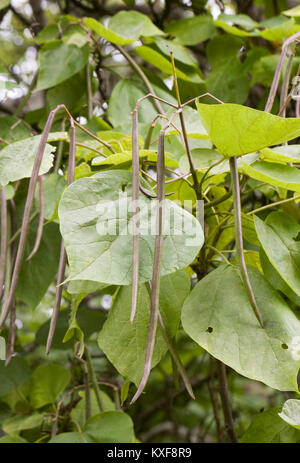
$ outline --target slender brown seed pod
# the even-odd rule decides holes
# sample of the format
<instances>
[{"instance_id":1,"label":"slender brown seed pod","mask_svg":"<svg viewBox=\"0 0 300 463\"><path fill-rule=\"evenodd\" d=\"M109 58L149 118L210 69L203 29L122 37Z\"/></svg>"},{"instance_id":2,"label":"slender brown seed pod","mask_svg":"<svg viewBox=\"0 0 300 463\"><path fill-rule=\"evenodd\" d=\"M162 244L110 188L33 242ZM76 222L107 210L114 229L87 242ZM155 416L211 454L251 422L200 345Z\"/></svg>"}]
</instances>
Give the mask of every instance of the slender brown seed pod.
<instances>
[{"instance_id":1,"label":"slender brown seed pod","mask_svg":"<svg viewBox=\"0 0 300 463\"><path fill-rule=\"evenodd\" d=\"M6 196L4 187L0 191L1 197L1 234L0 257L0 302L3 294L3 289L5 274L5 269L7 249L7 207Z\"/></svg>"},{"instance_id":2,"label":"slender brown seed pod","mask_svg":"<svg viewBox=\"0 0 300 463\"><path fill-rule=\"evenodd\" d=\"M50 351L54 335L60 308L61 303L62 291L63 288L62 285L64 278L66 263L66 253L64 244L64 240L62 238L60 253L57 281L55 302L50 324L46 347L46 354L48 355ZM70 120L71 125L70 130L69 159L68 172L67 184L70 185L74 181L75 163L76 138L75 133L75 128L74 123L72 117Z\"/></svg>"},{"instance_id":3,"label":"slender brown seed pod","mask_svg":"<svg viewBox=\"0 0 300 463\"><path fill-rule=\"evenodd\" d=\"M132 184L132 215L133 237L132 272L132 284L131 307L130 322L133 323L136 311L137 305L138 282L139 266L139 206L138 204L140 184L139 179L139 145L138 122L138 111L135 109L132 113Z\"/></svg>"},{"instance_id":4,"label":"slender brown seed pod","mask_svg":"<svg viewBox=\"0 0 300 463\"><path fill-rule=\"evenodd\" d=\"M142 378L137 391L131 401L131 405L136 401L143 391L149 378L156 335L159 312L160 275L163 241L163 214L165 195L164 172L164 131L161 131L159 139L158 148L157 173L157 205L156 228L156 232L154 258L152 281L151 287L150 318L144 368Z\"/></svg>"},{"instance_id":5,"label":"slender brown seed pod","mask_svg":"<svg viewBox=\"0 0 300 463\"><path fill-rule=\"evenodd\" d=\"M10 316L9 336L8 337L8 346L5 363L6 367L8 365L11 359L14 352L15 341L16 335L16 322L15 324L16 318L16 301L14 300L11 307Z\"/></svg>"},{"instance_id":6,"label":"slender brown seed pod","mask_svg":"<svg viewBox=\"0 0 300 463\"><path fill-rule=\"evenodd\" d=\"M27 262L29 260L35 255L39 248L41 241L43 230L44 218L45 212L45 208L43 190L43 175L39 176L39 195L40 213L38 227L34 246L31 252L27 258Z\"/></svg>"},{"instance_id":7,"label":"slender brown seed pod","mask_svg":"<svg viewBox=\"0 0 300 463\"><path fill-rule=\"evenodd\" d=\"M45 148L50 130L55 114L60 108L60 106L50 112L43 133L41 137L33 167L32 173L29 184L28 192L25 205L21 231L12 278L9 293L2 312L0 320L0 328L3 326L10 309L12 302L13 302L15 290L17 285L22 262L23 258L29 223L30 219L30 215L33 203L34 195L38 176Z\"/></svg>"}]
</instances>

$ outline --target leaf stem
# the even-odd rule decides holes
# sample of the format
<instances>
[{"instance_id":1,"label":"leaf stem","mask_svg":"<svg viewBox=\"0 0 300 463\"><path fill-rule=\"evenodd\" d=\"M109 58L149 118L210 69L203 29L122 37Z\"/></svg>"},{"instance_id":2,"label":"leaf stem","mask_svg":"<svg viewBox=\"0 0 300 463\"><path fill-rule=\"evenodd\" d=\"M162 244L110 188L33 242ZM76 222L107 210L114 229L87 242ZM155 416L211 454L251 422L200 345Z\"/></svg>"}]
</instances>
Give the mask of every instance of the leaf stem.
<instances>
[{"instance_id":1,"label":"leaf stem","mask_svg":"<svg viewBox=\"0 0 300 463\"><path fill-rule=\"evenodd\" d=\"M98 406L100 412L104 412L104 405L101 396L99 387L96 376L95 371L93 367L91 357L88 349L86 345L85 348L85 352L87 365L90 378L91 378L92 384L95 394Z\"/></svg>"}]
</instances>

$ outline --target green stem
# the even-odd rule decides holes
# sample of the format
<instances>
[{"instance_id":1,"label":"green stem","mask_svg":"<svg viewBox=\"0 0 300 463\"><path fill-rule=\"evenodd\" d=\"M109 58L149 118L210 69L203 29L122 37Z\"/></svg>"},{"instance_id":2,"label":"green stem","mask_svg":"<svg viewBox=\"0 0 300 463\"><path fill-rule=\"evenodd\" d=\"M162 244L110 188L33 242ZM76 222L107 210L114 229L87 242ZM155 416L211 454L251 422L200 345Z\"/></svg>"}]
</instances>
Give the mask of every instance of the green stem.
<instances>
[{"instance_id":1,"label":"green stem","mask_svg":"<svg viewBox=\"0 0 300 463\"><path fill-rule=\"evenodd\" d=\"M98 406L100 412L104 412L104 404L102 400L99 387L94 369L92 363L90 354L88 349L86 345L85 348L86 359L89 375L91 379L93 388L94 390Z\"/></svg>"}]
</instances>

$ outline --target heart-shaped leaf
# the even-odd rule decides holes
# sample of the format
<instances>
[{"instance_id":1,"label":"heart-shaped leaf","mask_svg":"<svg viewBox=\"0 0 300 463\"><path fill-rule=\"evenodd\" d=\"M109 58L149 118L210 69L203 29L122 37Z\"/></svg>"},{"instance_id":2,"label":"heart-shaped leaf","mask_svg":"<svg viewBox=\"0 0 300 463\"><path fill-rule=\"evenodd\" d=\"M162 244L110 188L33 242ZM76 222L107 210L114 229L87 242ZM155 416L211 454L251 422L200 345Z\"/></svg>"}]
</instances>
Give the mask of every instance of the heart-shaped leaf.
<instances>
[{"instance_id":1,"label":"heart-shaped leaf","mask_svg":"<svg viewBox=\"0 0 300 463\"><path fill-rule=\"evenodd\" d=\"M102 172L90 177L80 179L72 184L64 191L59 206L60 229L64 239L70 268L69 280L88 280L117 285L127 285L131 283L132 273L132 251L133 247L132 224L132 174L127 171L116 170ZM161 267L161 274L165 275L185 267L190 264L203 244L203 233L200 224L192 215L169 200L165 200L163 252ZM140 210L139 218L140 248L139 281L143 282L151 280L152 276L156 226L156 215L157 201L140 194L139 204ZM151 193L151 187L141 178L141 185Z\"/></svg>"},{"instance_id":2,"label":"heart-shaped leaf","mask_svg":"<svg viewBox=\"0 0 300 463\"><path fill-rule=\"evenodd\" d=\"M184 329L197 343L211 354L241 374L249 378L261 381L273 388L286 391L298 391L297 376L300 365L300 358L296 359L294 343L300 337L300 322L285 302L263 277L259 272L251 267L247 268L259 309L263 319L265 328L261 328L256 318L238 270L231 266L222 265L216 270L212 272L197 284L184 303L182 315L182 321Z\"/></svg>"},{"instance_id":3,"label":"heart-shaped leaf","mask_svg":"<svg viewBox=\"0 0 300 463\"><path fill-rule=\"evenodd\" d=\"M235 104L214 104L210 105L197 103L197 108L202 122L216 148L226 157L239 156L249 153L255 152L263 148L280 144L286 141L296 138L300 135L300 118L284 118L244 106Z\"/></svg>"}]
</instances>

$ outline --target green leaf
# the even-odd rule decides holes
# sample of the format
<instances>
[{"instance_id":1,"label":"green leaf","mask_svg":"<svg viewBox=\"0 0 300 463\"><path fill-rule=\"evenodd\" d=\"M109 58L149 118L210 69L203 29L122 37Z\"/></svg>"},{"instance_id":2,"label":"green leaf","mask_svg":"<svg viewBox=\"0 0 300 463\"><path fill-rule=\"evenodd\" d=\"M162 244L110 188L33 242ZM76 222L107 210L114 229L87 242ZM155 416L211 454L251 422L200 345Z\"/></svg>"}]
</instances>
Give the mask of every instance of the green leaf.
<instances>
[{"instance_id":1,"label":"green leaf","mask_svg":"<svg viewBox=\"0 0 300 463\"><path fill-rule=\"evenodd\" d=\"M58 263L60 252L60 241L59 228L56 223L49 223L44 225L43 232L39 248L35 255L29 261L25 260L33 248L36 237L36 232L38 219L34 219L36 220L30 225L29 232L25 248L25 258L22 264L16 291L16 298L34 308L38 305L44 295L55 277L58 267Z\"/></svg>"},{"instance_id":2,"label":"green leaf","mask_svg":"<svg viewBox=\"0 0 300 463\"><path fill-rule=\"evenodd\" d=\"M195 45L199 43L203 42L212 37L215 31L215 29L211 15L199 15L191 17L172 21L166 26L165 31L175 37L181 44L186 45Z\"/></svg>"},{"instance_id":3,"label":"green leaf","mask_svg":"<svg viewBox=\"0 0 300 463\"><path fill-rule=\"evenodd\" d=\"M8 434L15 434L20 432L24 430L31 429L39 427L42 423L44 416L43 414L35 413L28 416L20 415L16 415L11 417L7 419L3 422L2 427L3 431Z\"/></svg>"},{"instance_id":4,"label":"green leaf","mask_svg":"<svg viewBox=\"0 0 300 463\"><path fill-rule=\"evenodd\" d=\"M153 24L149 17L137 11L120 11L111 18L108 25L109 29L115 33L127 38L135 40L139 39L141 36L148 37L159 35L166 35L160 29Z\"/></svg>"},{"instance_id":5,"label":"green leaf","mask_svg":"<svg viewBox=\"0 0 300 463\"><path fill-rule=\"evenodd\" d=\"M147 289L145 285L140 285L138 290L137 309L136 317L131 325L130 321L131 299L131 287L127 286L120 288L113 305L109 312L108 318L99 334L98 341L99 345L110 361L120 373L131 381L138 385L142 376L145 358L150 312L150 298ZM179 326L181 308L183 303L189 292L190 286L190 281L186 271L180 271L162 278L159 306L167 331L170 337L174 337ZM167 351L167 346L165 342L159 326L158 327L152 362L152 367L158 364Z\"/></svg>"},{"instance_id":6,"label":"green leaf","mask_svg":"<svg viewBox=\"0 0 300 463\"><path fill-rule=\"evenodd\" d=\"M30 375L30 370L27 362L19 357L14 357L6 367L4 362L0 361L0 397L4 396L14 390L20 385L24 383L29 379Z\"/></svg>"},{"instance_id":7,"label":"green leaf","mask_svg":"<svg viewBox=\"0 0 300 463\"><path fill-rule=\"evenodd\" d=\"M252 178L275 186L284 188L293 191L300 191L300 170L295 167L292 167L288 165L284 165L277 163L273 163L266 161L257 161L250 165L242 162L242 168L244 173Z\"/></svg>"},{"instance_id":8,"label":"green leaf","mask_svg":"<svg viewBox=\"0 0 300 463\"><path fill-rule=\"evenodd\" d=\"M97 281L114 285L126 285L131 283L132 271L132 216L131 212L132 174L127 171L115 170L102 172L88 178L81 179L73 183L64 191L59 207L59 212L61 232L64 239L70 268L69 280L84 280ZM165 275L185 267L192 261L203 244L203 234L200 224L192 215L169 200L165 200L165 211L163 249L164 249L161 266L161 274ZM151 281L152 275L155 234L150 231L155 230L157 202L150 199L144 195L140 195L140 212L139 216L140 224L140 255L139 282ZM141 178L141 185L151 192L151 187Z\"/></svg>"},{"instance_id":9,"label":"green leaf","mask_svg":"<svg viewBox=\"0 0 300 463\"><path fill-rule=\"evenodd\" d=\"M289 163L290 162L300 162L300 145L292 145L282 145L271 149L267 148L262 149L260 155L260 159L269 161Z\"/></svg>"},{"instance_id":10,"label":"green leaf","mask_svg":"<svg viewBox=\"0 0 300 463\"><path fill-rule=\"evenodd\" d=\"M182 315L183 328L191 338L212 355L246 377L260 381L275 389L289 391L298 391L297 376L300 365L300 358L296 359L292 349L293 343L300 335L300 322L285 302L261 275L257 271L249 266L248 270L257 303L264 322L265 328L261 328L256 318L243 283L238 271L234 267L222 265L200 281L195 287L184 303Z\"/></svg>"},{"instance_id":11,"label":"green leaf","mask_svg":"<svg viewBox=\"0 0 300 463\"><path fill-rule=\"evenodd\" d=\"M121 127L123 132L124 123L128 123L131 130L131 118L130 113L135 108L137 100L142 97L147 93L147 90L142 83L134 79L121 79L113 89L109 102L107 113L109 120L114 127ZM139 110L139 122L147 123L147 130L149 126L149 122L157 115L157 110L152 99L148 98L142 103ZM169 100L169 94L163 91L154 85L153 86L155 93L160 97L165 98L174 103L175 101L172 96ZM168 109L167 107L163 105L163 108Z\"/></svg>"},{"instance_id":12,"label":"green leaf","mask_svg":"<svg viewBox=\"0 0 300 463\"><path fill-rule=\"evenodd\" d=\"M7 435L5 436L0 438L0 443L7 444L28 443L28 441L27 441L21 437L16 435L12 436Z\"/></svg>"},{"instance_id":13,"label":"green leaf","mask_svg":"<svg viewBox=\"0 0 300 463\"><path fill-rule=\"evenodd\" d=\"M63 191L66 186L66 182L63 176L56 173L51 173L45 177L43 184L44 202L44 211L45 219L50 221L53 217L57 208L59 200ZM39 185L36 192L36 197L38 199Z\"/></svg>"},{"instance_id":14,"label":"green leaf","mask_svg":"<svg viewBox=\"0 0 300 463\"><path fill-rule=\"evenodd\" d=\"M67 386L69 384L71 376L69 370L60 365L52 364L43 364L36 368L32 375L30 389L30 401L33 407L37 409L49 404L54 403Z\"/></svg>"},{"instance_id":15,"label":"green leaf","mask_svg":"<svg viewBox=\"0 0 300 463\"><path fill-rule=\"evenodd\" d=\"M254 219L256 229L259 240L269 260L289 287L300 297L300 242L295 240L300 231L300 227L294 219L286 214L278 211L279 212L272 212L267 218L265 222L255 216Z\"/></svg>"},{"instance_id":16,"label":"green leaf","mask_svg":"<svg viewBox=\"0 0 300 463\"><path fill-rule=\"evenodd\" d=\"M239 156L257 151L268 146L276 145L295 138L300 135L300 123L298 118L283 118L247 107L234 104L217 104L209 105L197 103L197 108L203 124L216 148L225 156Z\"/></svg>"},{"instance_id":17,"label":"green leaf","mask_svg":"<svg viewBox=\"0 0 300 463\"><path fill-rule=\"evenodd\" d=\"M135 443L135 438L132 420L127 414L121 411L105 411L89 419L86 424L84 430L84 434L88 437L90 442L99 443Z\"/></svg>"},{"instance_id":18,"label":"green leaf","mask_svg":"<svg viewBox=\"0 0 300 463\"><path fill-rule=\"evenodd\" d=\"M73 422L77 425L82 429L84 426L86 421L85 410L86 405L85 396L85 392L80 390L79 395L81 398L80 402L73 408L70 415ZM101 401L103 404L104 411L111 411L116 409L115 405L108 395L104 391L100 390ZM91 413L91 417L99 413L99 407L94 390L90 388L90 397Z\"/></svg>"},{"instance_id":19,"label":"green leaf","mask_svg":"<svg viewBox=\"0 0 300 463\"><path fill-rule=\"evenodd\" d=\"M273 443L295 443L300 441L300 433L294 430L289 426L282 422L278 416L279 409L275 408L271 408L255 416L249 427L240 440L241 443L264 443L268 444Z\"/></svg>"},{"instance_id":20,"label":"green leaf","mask_svg":"<svg viewBox=\"0 0 300 463\"><path fill-rule=\"evenodd\" d=\"M225 22L229 24L234 24L239 26L242 27L248 31L250 31L258 27L260 25L259 24L246 14L226 14L222 13L218 16L218 20L224 21Z\"/></svg>"},{"instance_id":21,"label":"green leaf","mask_svg":"<svg viewBox=\"0 0 300 463\"><path fill-rule=\"evenodd\" d=\"M24 178L31 177L33 166L41 136L39 135L24 140L15 142L8 145L0 151L0 184L3 186L10 182L16 181ZM55 152L55 147L47 144L45 149L42 163L40 168L39 175L45 174L52 167L53 161L53 156L51 153Z\"/></svg>"},{"instance_id":22,"label":"green leaf","mask_svg":"<svg viewBox=\"0 0 300 463\"><path fill-rule=\"evenodd\" d=\"M248 96L250 86L250 82L244 64L240 62L236 56L233 56L221 61L218 65L214 66L210 73L208 75L206 80L207 90L211 94L225 102L232 102L241 104L245 102ZM237 80L239 84L237 86Z\"/></svg>"},{"instance_id":23,"label":"green leaf","mask_svg":"<svg viewBox=\"0 0 300 463\"><path fill-rule=\"evenodd\" d=\"M254 32L245 31L235 26L230 25L226 22L225 21L218 18L218 19L214 21L214 25L222 29L229 34L240 37L252 37L258 35L256 34L258 33ZM225 17L225 16L226 15L222 16Z\"/></svg>"},{"instance_id":24,"label":"green leaf","mask_svg":"<svg viewBox=\"0 0 300 463\"><path fill-rule=\"evenodd\" d=\"M0 337L0 360L5 360L6 358L6 348L5 337L4 339L1 335Z\"/></svg>"},{"instance_id":25,"label":"green leaf","mask_svg":"<svg viewBox=\"0 0 300 463\"><path fill-rule=\"evenodd\" d=\"M282 419L290 425L298 430L300 430L300 400L292 399L288 399L284 404L281 413L278 414ZM299 434L299 442L300 440L300 432ZM299 339L299 344L300 342L300 337Z\"/></svg>"},{"instance_id":26,"label":"green leaf","mask_svg":"<svg viewBox=\"0 0 300 463\"><path fill-rule=\"evenodd\" d=\"M57 444L62 443L72 443L76 444L83 443L89 443L89 442L85 437L83 433L75 432L64 432L66 433L61 433L51 438L49 442L47 443L53 443Z\"/></svg>"},{"instance_id":27,"label":"green leaf","mask_svg":"<svg viewBox=\"0 0 300 463\"><path fill-rule=\"evenodd\" d=\"M287 16L296 17L300 17L300 6L297 6L295 7L284 11L281 13Z\"/></svg>"},{"instance_id":28,"label":"green leaf","mask_svg":"<svg viewBox=\"0 0 300 463\"><path fill-rule=\"evenodd\" d=\"M86 18L82 21L86 26L92 30L109 42L121 45L124 45L132 43L135 39L129 38L124 37L118 34L107 28L100 22L92 18Z\"/></svg>"},{"instance_id":29,"label":"green leaf","mask_svg":"<svg viewBox=\"0 0 300 463\"><path fill-rule=\"evenodd\" d=\"M80 327L84 334L85 339L89 339L92 334L100 330L106 318L105 314L102 312L94 310L89 310L84 308L80 308L77 313L77 320ZM61 349L63 350L72 348L74 342L70 341L63 344L63 339L68 328L69 324L69 310L63 310L59 315L59 316L52 344L53 349ZM40 327L35 336L35 342L45 347L47 339L50 325L50 319ZM94 292L92 287L90 292L89 287L85 287L86 293ZM79 292L84 292L81 287ZM70 283L77 283L76 281ZM88 281L83 283L89 283Z\"/></svg>"},{"instance_id":30,"label":"green leaf","mask_svg":"<svg viewBox=\"0 0 300 463\"><path fill-rule=\"evenodd\" d=\"M173 71L172 66L170 60L152 48L148 46L140 46L135 49L137 55L144 59L144 60L157 68L168 75L172 75ZM197 72L192 68L188 71L184 72L180 70L177 65L176 70L176 74L179 79L190 82L199 83L203 83L204 81L200 76L198 72Z\"/></svg>"},{"instance_id":31,"label":"green leaf","mask_svg":"<svg viewBox=\"0 0 300 463\"><path fill-rule=\"evenodd\" d=\"M259 35L263 38L270 41L275 42L282 42L290 36L296 31L294 25L295 27L295 22L293 18L287 20L280 24L274 27L268 28L264 30L259 32Z\"/></svg>"},{"instance_id":32,"label":"green leaf","mask_svg":"<svg viewBox=\"0 0 300 463\"><path fill-rule=\"evenodd\" d=\"M67 44L61 41L53 41L42 47L39 52L39 72L36 90L38 91L53 87L68 79L72 76L80 71L87 63L89 55L89 45L86 45L80 48L73 44Z\"/></svg>"},{"instance_id":33,"label":"green leaf","mask_svg":"<svg viewBox=\"0 0 300 463\"><path fill-rule=\"evenodd\" d=\"M92 160L92 166L109 165L119 165L123 163L130 163L131 165L132 159L132 151L124 151L109 155L107 158L97 157ZM141 160L146 158L150 161L157 162L157 151L151 150L139 150L139 156ZM173 155L171 153L165 152L165 165L172 167L178 167L178 162L174 159L172 159Z\"/></svg>"}]
</instances>

